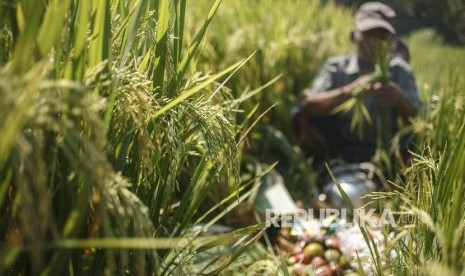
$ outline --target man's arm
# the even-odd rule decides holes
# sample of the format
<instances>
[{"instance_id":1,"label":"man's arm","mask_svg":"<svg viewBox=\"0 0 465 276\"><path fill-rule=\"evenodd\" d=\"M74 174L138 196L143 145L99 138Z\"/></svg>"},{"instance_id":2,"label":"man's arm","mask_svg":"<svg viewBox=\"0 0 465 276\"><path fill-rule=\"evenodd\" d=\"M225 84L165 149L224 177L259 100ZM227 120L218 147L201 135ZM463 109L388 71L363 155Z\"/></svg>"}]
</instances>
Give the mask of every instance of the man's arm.
<instances>
[{"instance_id":1,"label":"man's arm","mask_svg":"<svg viewBox=\"0 0 465 276\"><path fill-rule=\"evenodd\" d=\"M317 93L309 95L304 98L301 103L301 109L302 115L306 118L315 118L328 116L333 109L349 99L353 96L353 92L363 81L366 76L362 76L357 79L351 83L345 86L328 91L324 93Z\"/></svg>"}]
</instances>

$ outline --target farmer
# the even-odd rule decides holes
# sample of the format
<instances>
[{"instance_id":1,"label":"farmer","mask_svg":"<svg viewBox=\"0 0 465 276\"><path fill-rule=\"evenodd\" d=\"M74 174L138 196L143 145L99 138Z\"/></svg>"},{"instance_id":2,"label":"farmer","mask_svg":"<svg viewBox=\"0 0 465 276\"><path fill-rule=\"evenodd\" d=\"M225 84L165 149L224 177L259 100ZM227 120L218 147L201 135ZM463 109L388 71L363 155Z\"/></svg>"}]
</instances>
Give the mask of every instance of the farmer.
<instances>
[{"instance_id":1,"label":"farmer","mask_svg":"<svg viewBox=\"0 0 465 276\"><path fill-rule=\"evenodd\" d=\"M377 140L377 115L381 109L390 109L390 139L397 132L399 120L408 124L408 119L417 115L420 104L418 97L418 92L414 76L407 62L398 55L391 55L389 63L389 81L383 83L377 82L364 86L363 102L371 118L371 123L364 119L361 136L350 128L353 111L332 114L332 110L353 97L353 93L375 69L375 52L380 42L394 44L396 32L394 27L395 11L388 6L379 2L369 2L362 5L357 12L351 38L357 47L357 52L352 54L330 58L324 65L311 88L304 91L305 96L295 112L295 118L300 138L305 150L312 154L318 160L328 160L334 158L340 158L349 163L357 163L369 161L375 153ZM402 141L401 148L405 149L408 141Z\"/></svg>"}]
</instances>

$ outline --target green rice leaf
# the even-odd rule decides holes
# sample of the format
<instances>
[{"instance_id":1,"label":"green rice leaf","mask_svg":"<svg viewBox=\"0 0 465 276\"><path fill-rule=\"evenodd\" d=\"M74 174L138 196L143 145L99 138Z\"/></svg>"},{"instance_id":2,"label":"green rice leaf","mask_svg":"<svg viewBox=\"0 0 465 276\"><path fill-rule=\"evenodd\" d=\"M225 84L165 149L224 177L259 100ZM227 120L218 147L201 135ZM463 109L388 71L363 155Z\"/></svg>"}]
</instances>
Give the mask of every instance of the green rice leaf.
<instances>
[{"instance_id":1,"label":"green rice leaf","mask_svg":"<svg viewBox=\"0 0 465 276\"><path fill-rule=\"evenodd\" d=\"M158 12L158 21L156 39L154 62L154 72L153 87L159 87L160 90L163 91L165 72L166 59L168 55L168 26L170 11L170 0L160 0L157 12Z\"/></svg>"},{"instance_id":2,"label":"green rice leaf","mask_svg":"<svg viewBox=\"0 0 465 276\"><path fill-rule=\"evenodd\" d=\"M48 6L45 13L42 24L39 30L37 40L38 45L42 56L45 56L55 43L59 42L61 40L62 30L65 22L64 22L70 2L70 0L54 0L48 2Z\"/></svg>"},{"instance_id":3,"label":"green rice leaf","mask_svg":"<svg viewBox=\"0 0 465 276\"><path fill-rule=\"evenodd\" d=\"M40 22L45 6L45 1L33 1L27 6L27 10L23 13L23 4L18 2L16 4L17 20L20 33L13 50L12 65L11 70L22 74L31 68L36 60L33 56L33 50L37 33L41 24Z\"/></svg>"},{"instance_id":4,"label":"green rice leaf","mask_svg":"<svg viewBox=\"0 0 465 276\"><path fill-rule=\"evenodd\" d=\"M95 37L90 41L89 48L89 55L88 66L91 68L110 58L111 56L111 31L110 12L109 1L96 1L91 4L92 9L95 13L91 26L92 34Z\"/></svg>"},{"instance_id":5,"label":"green rice leaf","mask_svg":"<svg viewBox=\"0 0 465 276\"><path fill-rule=\"evenodd\" d=\"M200 30L195 37L193 41L191 46L188 48L187 52L184 56L177 68L177 73L176 78L172 79L168 89L170 91L169 94L172 94L172 92L175 87L177 81L183 78L193 58L197 53L197 49L204 38L208 27L217 11L220 4L222 0L215 0L209 12L209 13Z\"/></svg>"},{"instance_id":6,"label":"green rice leaf","mask_svg":"<svg viewBox=\"0 0 465 276\"><path fill-rule=\"evenodd\" d=\"M178 66L181 58L181 54L183 45L184 29L186 10L186 0L175 0L176 16L176 18L174 30L174 54L175 54L173 62L173 65L176 69Z\"/></svg>"}]
</instances>

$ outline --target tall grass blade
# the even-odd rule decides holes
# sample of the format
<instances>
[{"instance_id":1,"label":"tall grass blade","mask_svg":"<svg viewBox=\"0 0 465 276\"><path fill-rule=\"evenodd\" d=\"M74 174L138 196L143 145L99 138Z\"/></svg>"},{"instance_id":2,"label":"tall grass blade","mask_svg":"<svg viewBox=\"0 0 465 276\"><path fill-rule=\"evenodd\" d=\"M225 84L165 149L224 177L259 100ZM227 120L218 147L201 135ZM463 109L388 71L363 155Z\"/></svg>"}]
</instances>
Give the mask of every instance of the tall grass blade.
<instances>
[{"instance_id":1,"label":"tall grass blade","mask_svg":"<svg viewBox=\"0 0 465 276\"><path fill-rule=\"evenodd\" d=\"M375 265L376 271L378 275L384 275L382 267L383 267L381 261L379 253L377 247L376 243L370 237L365 227L359 224L358 225L360 230L369 249L372 258ZM348 206L351 213L355 214L356 211L350 199L341 186L339 182L335 177L331 171L328 164L325 164L326 168L329 173L332 180L336 185L338 190L342 197L345 204Z\"/></svg>"},{"instance_id":2,"label":"tall grass blade","mask_svg":"<svg viewBox=\"0 0 465 276\"><path fill-rule=\"evenodd\" d=\"M187 50L177 69L176 78L173 78L170 83L168 88L169 94L172 94L174 87L175 89L176 81L182 79L186 73L189 65L196 54L198 48L206 33L208 27L213 18L216 13L221 2L221 0L215 0L204 23L192 42L192 44Z\"/></svg>"},{"instance_id":3,"label":"tall grass blade","mask_svg":"<svg viewBox=\"0 0 465 276\"><path fill-rule=\"evenodd\" d=\"M171 1L167 0L160 0L157 12L158 12L158 21L156 39L155 53L154 62L154 75L153 86L159 88L162 92L164 87L165 73L166 60L168 55L168 28L170 5Z\"/></svg>"},{"instance_id":4,"label":"tall grass blade","mask_svg":"<svg viewBox=\"0 0 465 276\"><path fill-rule=\"evenodd\" d=\"M111 33L110 6L110 2L105 0L106 1L99 1L91 2L91 11L95 14L91 23L91 27L93 38L89 44L89 49L88 66L91 68L110 58L111 56Z\"/></svg>"},{"instance_id":5,"label":"tall grass blade","mask_svg":"<svg viewBox=\"0 0 465 276\"><path fill-rule=\"evenodd\" d=\"M183 43L185 19L186 11L186 0L175 0L176 15L174 27L174 54L173 65L176 69L177 68L181 59L181 55L183 47Z\"/></svg>"},{"instance_id":6,"label":"tall grass blade","mask_svg":"<svg viewBox=\"0 0 465 276\"><path fill-rule=\"evenodd\" d=\"M42 23L38 33L37 42L39 48L42 56L45 56L49 51L57 42L61 42L61 35L63 27L65 22L64 21L70 4L70 0L55 0L53 1L49 1Z\"/></svg>"},{"instance_id":7,"label":"tall grass blade","mask_svg":"<svg viewBox=\"0 0 465 276\"><path fill-rule=\"evenodd\" d=\"M10 3L16 7L16 18L18 21L19 34L13 50L12 63L12 72L24 73L34 64L35 60L34 55L33 57L35 42L35 38L40 26L41 15L45 8L45 1L34 1L28 5L26 10L24 12L22 2ZM24 19L27 18L27 21Z\"/></svg>"}]
</instances>

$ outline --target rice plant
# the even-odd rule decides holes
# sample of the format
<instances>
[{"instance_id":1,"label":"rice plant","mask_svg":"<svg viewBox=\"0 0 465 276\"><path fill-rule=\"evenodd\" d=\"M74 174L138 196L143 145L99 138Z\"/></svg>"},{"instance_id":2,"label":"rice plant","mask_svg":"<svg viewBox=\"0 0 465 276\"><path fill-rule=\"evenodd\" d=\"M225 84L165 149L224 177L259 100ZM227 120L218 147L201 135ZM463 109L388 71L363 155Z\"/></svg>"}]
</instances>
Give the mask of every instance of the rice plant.
<instances>
[{"instance_id":1,"label":"rice plant","mask_svg":"<svg viewBox=\"0 0 465 276\"><path fill-rule=\"evenodd\" d=\"M465 214L463 210L464 183L463 168L464 124L463 93L465 86L463 80L459 78L457 68L463 68L465 61L463 57L463 50L446 46L434 39L434 33L428 30L414 34L409 41L412 46L413 60L412 67L419 72L419 82L423 88L422 95L424 103L421 116L414 121L411 127L418 137L418 147L413 156L412 165L405 171L406 181L394 196L402 205L404 210L415 215L416 219L414 227L399 232L393 247L397 257L392 260L392 271L408 275L418 274L437 275L446 271L450 276L463 274L464 253L463 244Z\"/></svg>"},{"instance_id":2,"label":"rice plant","mask_svg":"<svg viewBox=\"0 0 465 276\"><path fill-rule=\"evenodd\" d=\"M245 59L239 59L215 73L198 73L194 63L207 29L221 2L217 0L204 15L200 29L188 44L183 40L186 1L112 1L67 0L33 1L1 1L0 28L1 33L0 88L1 103L0 181L0 274L159 274L170 275L188 270L197 251L241 241L233 247L235 254L224 254L225 259L216 260L218 273L259 236L260 225L218 237L202 238L191 230L194 224L211 219L202 215L200 207L211 189L223 182L239 187L236 134L232 119L238 106L219 104L231 98L222 81L245 63ZM238 204L239 190L234 190L233 194L214 208L227 208ZM216 216L216 220L224 216L224 212Z\"/></svg>"}]
</instances>

